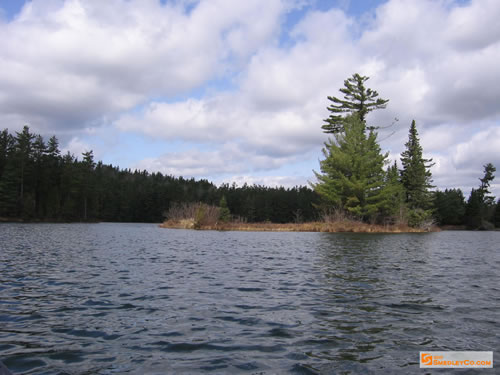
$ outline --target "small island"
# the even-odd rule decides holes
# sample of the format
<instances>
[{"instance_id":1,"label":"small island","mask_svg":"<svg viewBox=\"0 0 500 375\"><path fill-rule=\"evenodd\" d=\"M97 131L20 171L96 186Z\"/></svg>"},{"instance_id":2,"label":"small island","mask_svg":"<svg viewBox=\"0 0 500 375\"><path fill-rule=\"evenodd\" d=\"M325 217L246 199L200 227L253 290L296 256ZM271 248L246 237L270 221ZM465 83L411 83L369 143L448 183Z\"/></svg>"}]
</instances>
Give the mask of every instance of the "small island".
<instances>
[{"instance_id":1,"label":"small island","mask_svg":"<svg viewBox=\"0 0 500 375\"><path fill-rule=\"evenodd\" d=\"M219 206L197 203L174 205L165 215L167 219L160 227L168 228L215 230L268 231L349 232L386 233L440 231L439 225L447 229L473 229L490 230L500 225L500 201L496 204L488 189L494 178L495 167L490 163L484 165L484 176L478 189L473 189L467 204L460 189L447 189L443 192L433 190L431 168L434 164L431 159L424 159L415 120L411 123L405 151L401 155L401 170L395 160L392 165L388 165L389 152L383 153L377 139L378 126L367 124L366 115L373 110L385 108L389 100L379 98L377 91L364 87L369 77L353 74L340 90L345 98L327 97L331 104L327 108L331 113L322 127L325 133L333 135L325 143L323 150L324 160L320 161L321 173L314 172L318 182L310 184L319 199L311 203L317 211L316 220L302 221L298 212L295 222L249 222L246 217L232 217L225 196L222 196Z\"/></svg>"}]
</instances>

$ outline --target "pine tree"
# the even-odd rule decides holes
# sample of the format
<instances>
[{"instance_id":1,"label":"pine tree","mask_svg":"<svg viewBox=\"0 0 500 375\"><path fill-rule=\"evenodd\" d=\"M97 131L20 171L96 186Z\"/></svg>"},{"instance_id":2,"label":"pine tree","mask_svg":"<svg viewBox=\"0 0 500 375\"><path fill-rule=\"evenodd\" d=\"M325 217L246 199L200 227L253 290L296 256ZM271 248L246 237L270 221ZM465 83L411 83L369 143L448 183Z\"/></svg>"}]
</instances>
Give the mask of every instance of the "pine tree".
<instances>
[{"instance_id":1,"label":"pine tree","mask_svg":"<svg viewBox=\"0 0 500 375\"><path fill-rule=\"evenodd\" d=\"M18 184L18 172L15 167L13 163L7 162L4 167L3 173L0 177L0 216L7 217L16 217L18 212L17 211L18 196L17 192Z\"/></svg>"},{"instance_id":2,"label":"pine tree","mask_svg":"<svg viewBox=\"0 0 500 375\"><path fill-rule=\"evenodd\" d=\"M46 154L45 169L46 176L45 180L50 185L46 193L45 202L45 212L46 216L52 219L57 219L60 215L61 193L61 153L59 149L59 143L56 137L52 136L48 141Z\"/></svg>"},{"instance_id":3,"label":"pine tree","mask_svg":"<svg viewBox=\"0 0 500 375\"><path fill-rule=\"evenodd\" d=\"M490 163L484 165L484 177L479 179L481 183L479 189L472 189L467 205L465 214L467 226L471 229L491 229L492 224L488 222L493 213L494 197L487 195L490 194L489 187L491 182L495 178L494 174L497 169Z\"/></svg>"},{"instance_id":4,"label":"pine tree","mask_svg":"<svg viewBox=\"0 0 500 375\"><path fill-rule=\"evenodd\" d=\"M364 83L370 78L365 76L360 76L357 72L343 82L345 87L338 90L345 95L343 100L329 95L328 99L333 103L327 108L332 114L323 121L327 123L322 126L323 132L335 134L344 131L344 122L347 120L344 114L348 116L356 113L360 121L366 123L366 115L370 112L376 109L381 109L385 108L389 100L378 98L378 92L369 88L365 88ZM372 127L367 130L373 130L376 128Z\"/></svg>"},{"instance_id":5,"label":"pine tree","mask_svg":"<svg viewBox=\"0 0 500 375\"><path fill-rule=\"evenodd\" d=\"M81 190L83 201L83 220L87 221L89 217L89 211L92 212L92 210L88 210L94 202L93 198L95 197L94 184L94 177L93 172L95 168L96 164L94 161L93 150L82 153L83 159L80 165L81 167Z\"/></svg>"},{"instance_id":6,"label":"pine tree","mask_svg":"<svg viewBox=\"0 0 500 375\"><path fill-rule=\"evenodd\" d=\"M466 224L469 229L479 229L482 225L482 207L483 203L482 201L481 192L477 189L472 189L468 200L466 208L465 217Z\"/></svg>"},{"instance_id":7,"label":"pine tree","mask_svg":"<svg viewBox=\"0 0 500 375\"><path fill-rule=\"evenodd\" d=\"M2 177L5 167L14 150L15 142L14 137L8 133L8 129L4 129L0 134L0 178Z\"/></svg>"},{"instance_id":8,"label":"pine tree","mask_svg":"<svg viewBox=\"0 0 500 375\"><path fill-rule=\"evenodd\" d=\"M413 120L409 132L409 141L405 144L406 149L401 155L401 160L403 168L401 172L401 180L406 192L406 201L410 209L417 209L428 210L432 204L432 196L429 189L433 187L431 184L432 180L432 176L430 169L434 164L431 159L423 159L423 150L420 144L416 127L415 120Z\"/></svg>"},{"instance_id":9,"label":"pine tree","mask_svg":"<svg viewBox=\"0 0 500 375\"><path fill-rule=\"evenodd\" d=\"M231 214L229 209L227 203L225 196L223 195L219 203L220 212L219 215L219 220L222 222L228 222L231 218Z\"/></svg>"},{"instance_id":10,"label":"pine tree","mask_svg":"<svg viewBox=\"0 0 500 375\"><path fill-rule=\"evenodd\" d=\"M496 168L490 163L483 166L484 170L484 177L480 179L481 183L479 190L482 196L482 200L484 204L489 206L494 204L494 197L487 195L491 193L489 190L490 184L495 178L494 173L496 172Z\"/></svg>"},{"instance_id":11,"label":"pine tree","mask_svg":"<svg viewBox=\"0 0 500 375\"><path fill-rule=\"evenodd\" d=\"M494 220L494 224L496 228L500 228L500 198L499 198L496 204L495 209L493 220Z\"/></svg>"},{"instance_id":12,"label":"pine tree","mask_svg":"<svg viewBox=\"0 0 500 375\"><path fill-rule=\"evenodd\" d=\"M19 173L19 187L18 210L18 215L23 217L30 216L33 212L34 200L29 191L32 174L31 175L33 164L33 142L35 135L31 133L27 125L23 127L22 132L16 132L15 143L15 157L16 163Z\"/></svg>"},{"instance_id":13,"label":"pine tree","mask_svg":"<svg viewBox=\"0 0 500 375\"><path fill-rule=\"evenodd\" d=\"M389 222L391 221L395 223L404 221L406 207L405 206L405 190L399 179L399 172L396 161L395 161L393 165L388 167L385 179L385 186L383 191L385 198L384 200L385 204L382 208L382 214Z\"/></svg>"},{"instance_id":14,"label":"pine tree","mask_svg":"<svg viewBox=\"0 0 500 375\"><path fill-rule=\"evenodd\" d=\"M464 217L466 204L464 196L460 189L445 189L445 191L436 191L434 195L433 205L434 209L434 214L437 220L440 225L460 225L464 224Z\"/></svg>"},{"instance_id":15,"label":"pine tree","mask_svg":"<svg viewBox=\"0 0 500 375\"><path fill-rule=\"evenodd\" d=\"M358 115L352 115L347 117L344 123L344 133L335 133L335 140L330 138L323 149L324 159L320 164L322 174L315 172L318 182L312 185L317 193L329 204L347 211L356 216L365 220L371 220L375 219L387 202L384 192L385 174L383 168L388 154L382 154L379 146L376 140L377 134L371 130L367 136L365 124L360 119Z\"/></svg>"}]
</instances>

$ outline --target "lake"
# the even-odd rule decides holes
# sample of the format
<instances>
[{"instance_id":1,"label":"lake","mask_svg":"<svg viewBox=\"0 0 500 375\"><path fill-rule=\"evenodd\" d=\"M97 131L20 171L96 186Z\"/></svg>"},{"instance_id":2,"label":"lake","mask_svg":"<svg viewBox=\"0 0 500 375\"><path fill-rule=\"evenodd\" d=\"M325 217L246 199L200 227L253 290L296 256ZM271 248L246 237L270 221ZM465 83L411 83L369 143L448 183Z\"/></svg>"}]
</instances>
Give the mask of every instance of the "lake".
<instances>
[{"instance_id":1,"label":"lake","mask_svg":"<svg viewBox=\"0 0 500 375\"><path fill-rule=\"evenodd\" d=\"M227 373L270 374L280 373L319 374L424 373L419 368L419 351L471 350L478 351L495 351L500 345L500 232L448 232L417 234L362 234L192 231L165 229L149 224L104 224L0 224L0 358L12 372L27 374L165 374ZM493 369L481 369L481 373L492 373Z\"/></svg>"}]
</instances>

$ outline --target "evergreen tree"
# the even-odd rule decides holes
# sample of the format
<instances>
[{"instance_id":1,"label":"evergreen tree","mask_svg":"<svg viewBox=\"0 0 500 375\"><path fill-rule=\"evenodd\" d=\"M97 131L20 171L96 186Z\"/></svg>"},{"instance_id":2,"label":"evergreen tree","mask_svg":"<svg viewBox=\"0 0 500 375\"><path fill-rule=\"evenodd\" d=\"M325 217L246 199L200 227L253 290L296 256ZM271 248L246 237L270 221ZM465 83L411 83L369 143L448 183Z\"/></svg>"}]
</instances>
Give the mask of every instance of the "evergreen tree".
<instances>
[{"instance_id":1,"label":"evergreen tree","mask_svg":"<svg viewBox=\"0 0 500 375\"><path fill-rule=\"evenodd\" d=\"M82 153L83 157L81 164L81 191L83 202L83 220L87 221L89 217L89 209L90 203L94 203L94 179L93 172L95 168L96 164L94 161L93 151L89 151Z\"/></svg>"},{"instance_id":2,"label":"evergreen tree","mask_svg":"<svg viewBox=\"0 0 500 375\"><path fill-rule=\"evenodd\" d=\"M18 183L18 172L16 169L14 164L10 162L7 162L4 167L3 173L0 177L0 216L5 217L17 217L17 211L18 197L17 193Z\"/></svg>"},{"instance_id":3,"label":"evergreen tree","mask_svg":"<svg viewBox=\"0 0 500 375\"><path fill-rule=\"evenodd\" d=\"M500 198L499 198L496 204L495 209L494 216L493 218L494 224L496 228L500 228Z\"/></svg>"},{"instance_id":4,"label":"evergreen tree","mask_svg":"<svg viewBox=\"0 0 500 375\"><path fill-rule=\"evenodd\" d=\"M484 165L484 177L480 179L481 183L479 189L480 193L482 196L482 200L484 204L488 206L494 204L494 197L487 195L491 193L489 190L490 184L495 178L494 173L496 172L496 168L491 163L487 163L489 164Z\"/></svg>"},{"instance_id":5,"label":"evergreen tree","mask_svg":"<svg viewBox=\"0 0 500 375\"><path fill-rule=\"evenodd\" d=\"M4 129L0 134L0 179L1 179L6 165L8 161L10 156L12 156L12 152L14 151L15 141L13 136L8 133L8 129Z\"/></svg>"},{"instance_id":6,"label":"evergreen tree","mask_svg":"<svg viewBox=\"0 0 500 375\"><path fill-rule=\"evenodd\" d=\"M231 217L231 214L229 209L227 203L225 196L223 195L219 203L220 212L219 215L219 220L223 222L227 222L230 221Z\"/></svg>"},{"instance_id":7,"label":"evergreen tree","mask_svg":"<svg viewBox=\"0 0 500 375\"><path fill-rule=\"evenodd\" d=\"M352 76L344 81L344 87L338 90L345 95L343 100L332 96L328 96L328 100L332 102L327 108L332 114L323 121L327 123L322 126L324 133L338 133L344 131L344 123L347 118L343 115L348 115L356 114L361 122L365 123L367 114L376 109L381 109L385 108L389 100L379 98L377 91L365 87L364 83L370 78L365 76L360 76L357 72ZM373 127L368 130L375 130Z\"/></svg>"},{"instance_id":8,"label":"evergreen tree","mask_svg":"<svg viewBox=\"0 0 500 375\"><path fill-rule=\"evenodd\" d=\"M493 215L494 209L494 197L487 195L490 194L489 187L491 182L495 178L494 174L497 169L490 163L484 165L484 177L479 179L481 183L479 189L472 189L466 208L466 220L467 226L471 229L491 229L492 225L489 221Z\"/></svg>"},{"instance_id":9,"label":"evergreen tree","mask_svg":"<svg viewBox=\"0 0 500 375\"><path fill-rule=\"evenodd\" d=\"M481 228L482 224L482 210L483 202L482 198L481 193L478 189L472 189L467 203L465 215L465 220L466 224L469 229L477 229Z\"/></svg>"},{"instance_id":10,"label":"evergreen tree","mask_svg":"<svg viewBox=\"0 0 500 375\"><path fill-rule=\"evenodd\" d=\"M406 208L405 205L405 201L406 197L404 188L399 179L399 172L396 161L387 170L385 181L385 187L383 191L385 196L385 204L382 208L382 214L389 222L391 221L395 223L404 221Z\"/></svg>"},{"instance_id":11,"label":"evergreen tree","mask_svg":"<svg viewBox=\"0 0 500 375\"><path fill-rule=\"evenodd\" d=\"M466 204L464 196L460 189L445 189L445 191L436 191L434 195L434 214L440 226L441 225L462 225L464 222L464 217Z\"/></svg>"},{"instance_id":12,"label":"evergreen tree","mask_svg":"<svg viewBox=\"0 0 500 375\"><path fill-rule=\"evenodd\" d=\"M34 191L35 199L35 206L34 210L37 217L42 218L44 217L44 213L42 209L46 195L46 190L48 187L47 175L45 171L47 148L43 139L41 135L36 135L34 139L33 148L33 161L34 165L33 174Z\"/></svg>"},{"instance_id":13,"label":"evergreen tree","mask_svg":"<svg viewBox=\"0 0 500 375\"><path fill-rule=\"evenodd\" d=\"M385 175L383 168L388 154L382 154L379 146L376 140L377 134L371 130L367 136L364 123L356 114L347 117L344 123L344 133L335 133L335 140L330 138L323 149L324 159L320 164L322 174L314 172L319 182L313 185L314 189L327 203L346 210L358 217L367 220L373 220L387 204L387 198L384 193Z\"/></svg>"},{"instance_id":14,"label":"evergreen tree","mask_svg":"<svg viewBox=\"0 0 500 375\"><path fill-rule=\"evenodd\" d=\"M68 151L61 159L61 188L60 207L59 218L66 220L74 220L79 217L79 213L77 210L77 202L76 198L77 192L77 162L74 156Z\"/></svg>"},{"instance_id":15,"label":"evergreen tree","mask_svg":"<svg viewBox=\"0 0 500 375\"><path fill-rule=\"evenodd\" d=\"M34 201L33 196L29 194L30 183L32 178L33 142L35 135L31 133L28 126L24 126L22 132L16 132L15 143L15 158L17 169L19 173L19 184L18 207L18 215L24 217L32 216L33 211Z\"/></svg>"},{"instance_id":16,"label":"evergreen tree","mask_svg":"<svg viewBox=\"0 0 500 375\"><path fill-rule=\"evenodd\" d=\"M406 192L406 201L410 209L417 209L428 210L432 204L432 196L429 189L433 187L431 184L432 180L430 169L434 164L431 159L423 159L423 151L418 136L415 121L413 120L410 127L409 136L409 141L405 144L406 149L401 155L401 160L403 168L401 172L401 180Z\"/></svg>"},{"instance_id":17,"label":"evergreen tree","mask_svg":"<svg viewBox=\"0 0 500 375\"><path fill-rule=\"evenodd\" d=\"M45 161L45 178L44 182L48 185L45 192L46 195L43 209L44 209L45 216L51 219L57 219L60 215L61 191L61 153L59 149L59 143L56 137L52 136L48 141Z\"/></svg>"}]
</instances>

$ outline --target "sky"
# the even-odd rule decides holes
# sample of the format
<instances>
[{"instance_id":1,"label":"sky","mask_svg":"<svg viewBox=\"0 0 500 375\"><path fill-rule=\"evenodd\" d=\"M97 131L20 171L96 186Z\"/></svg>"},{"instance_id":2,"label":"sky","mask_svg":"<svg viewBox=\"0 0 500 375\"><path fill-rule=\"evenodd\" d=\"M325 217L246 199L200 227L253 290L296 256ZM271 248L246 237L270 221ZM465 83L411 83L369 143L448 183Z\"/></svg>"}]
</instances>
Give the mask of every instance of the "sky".
<instances>
[{"instance_id":1,"label":"sky","mask_svg":"<svg viewBox=\"0 0 500 375\"><path fill-rule=\"evenodd\" d=\"M399 160L413 118L416 122L425 156L436 163L431 169L437 189L462 188L466 196L483 175L483 165L492 162L499 170L498 182L491 189L500 197L500 22L500 1L494 0L251 0L245 1L223 0L0 0L0 128L18 132L24 125L47 139L56 134L62 150L81 157L83 151L93 150L96 159L120 167L226 183L295 186L315 182L313 170L318 171L324 142L329 138L320 128L329 113L327 96L338 96L344 81L355 72L371 78L365 84L390 101L386 109L369 113L368 123L380 126L379 141L391 160Z\"/></svg>"}]
</instances>

